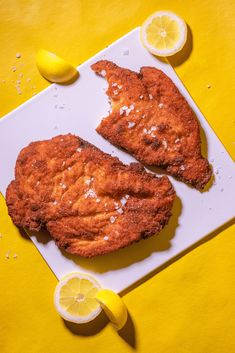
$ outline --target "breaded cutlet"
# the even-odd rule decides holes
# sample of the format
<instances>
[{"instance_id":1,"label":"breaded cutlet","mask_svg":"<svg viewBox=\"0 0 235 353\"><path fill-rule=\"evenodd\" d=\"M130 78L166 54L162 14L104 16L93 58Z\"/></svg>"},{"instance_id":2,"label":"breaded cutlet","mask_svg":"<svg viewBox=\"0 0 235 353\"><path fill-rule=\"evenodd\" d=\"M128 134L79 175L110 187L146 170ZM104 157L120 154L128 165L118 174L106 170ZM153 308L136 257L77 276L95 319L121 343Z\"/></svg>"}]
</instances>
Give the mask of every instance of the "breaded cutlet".
<instances>
[{"instance_id":1,"label":"breaded cutlet","mask_svg":"<svg viewBox=\"0 0 235 353\"><path fill-rule=\"evenodd\" d=\"M86 257L90 257L111 252L158 233L167 223L171 215L171 210L176 193L167 177L158 177L148 172L138 163L134 163L129 166L124 164L115 158L103 152L91 144L74 135L69 134L57 136L49 140L31 143L21 151L17 159L15 169L15 178L7 188L6 198L9 214L16 225L34 231L38 231L43 228L48 230L58 246L70 253Z\"/></svg>"},{"instance_id":2,"label":"breaded cutlet","mask_svg":"<svg viewBox=\"0 0 235 353\"><path fill-rule=\"evenodd\" d=\"M188 103L168 76L158 69L151 67L142 67L139 73L118 66L112 62L105 60L101 60L91 66L92 70L107 80L108 84L107 94L111 100L112 112L102 120L96 130L101 135L115 145L123 148L144 164L163 168L169 174L184 182L189 184L198 189L203 189L211 177L212 172L207 159L202 156L201 149L200 127L196 117Z\"/></svg>"}]
</instances>

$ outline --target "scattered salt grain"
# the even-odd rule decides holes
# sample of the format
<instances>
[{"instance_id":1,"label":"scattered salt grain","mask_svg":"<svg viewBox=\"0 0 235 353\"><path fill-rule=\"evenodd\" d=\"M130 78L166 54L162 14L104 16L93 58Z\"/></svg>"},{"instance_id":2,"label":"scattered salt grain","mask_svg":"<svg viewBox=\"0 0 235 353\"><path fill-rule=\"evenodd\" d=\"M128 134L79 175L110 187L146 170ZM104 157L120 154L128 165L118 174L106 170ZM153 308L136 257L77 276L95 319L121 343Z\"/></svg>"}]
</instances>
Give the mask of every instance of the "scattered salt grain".
<instances>
[{"instance_id":1,"label":"scattered salt grain","mask_svg":"<svg viewBox=\"0 0 235 353\"><path fill-rule=\"evenodd\" d=\"M109 238L108 236L104 236L103 239L104 240L106 241L110 239Z\"/></svg>"},{"instance_id":2,"label":"scattered salt grain","mask_svg":"<svg viewBox=\"0 0 235 353\"><path fill-rule=\"evenodd\" d=\"M179 169L183 171L185 170L185 166L181 165Z\"/></svg>"},{"instance_id":3,"label":"scattered salt grain","mask_svg":"<svg viewBox=\"0 0 235 353\"><path fill-rule=\"evenodd\" d=\"M122 85L118 85L118 89L122 90L120 89L122 89Z\"/></svg>"},{"instance_id":4,"label":"scattered salt grain","mask_svg":"<svg viewBox=\"0 0 235 353\"><path fill-rule=\"evenodd\" d=\"M127 201L126 197L122 197L120 201L123 206L125 205Z\"/></svg>"},{"instance_id":5,"label":"scattered salt grain","mask_svg":"<svg viewBox=\"0 0 235 353\"><path fill-rule=\"evenodd\" d=\"M180 141L179 137L178 139L177 137L174 142L177 143Z\"/></svg>"},{"instance_id":6,"label":"scattered salt grain","mask_svg":"<svg viewBox=\"0 0 235 353\"><path fill-rule=\"evenodd\" d=\"M55 201L54 200L53 205L55 205L59 202Z\"/></svg>"},{"instance_id":7,"label":"scattered salt grain","mask_svg":"<svg viewBox=\"0 0 235 353\"><path fill-rule=\"evenodd\" d=\"M112 82L112 87L116 87L117 85L118 84L114 82L113 84Z\"/></svg>"},{"instance_id":8,"label":"scattered salt grain","mask_svg":"<svg viewBox=\"0 0 235 353\"><path fill-rule=\"evenodd\" d=\"M149 99L152 100L153 98L152 94L149 94Z\"/></svg>"},{"instance_id":9,"label":"scattered salt grain","mask_svg":"<svg viewBox=\"0 0 235 353\"><path fill-rule=\"evenodd\" d=\"M118 95L119 91L118 93L118 90L115 90L113 91L114 95Z\"/></svg>"},{"instance_id":10,"label":"scattered salt grain","mask_svg":"<svg viewBox=\"0 0 235 353\"><path fill-rule=\"evenodd\" d=\"M159 103L158 106L161 110L162 109L164 105L163 103Z\"/></svg>"},{"instance_id":11,"label":"scattered salt grain","mask_svg":"<svg viewBox=\"0 0 235 353\"><path fill-rule=\"evenodd\" d=\"M85 182L85 184L89 186L91 183L92 182L91 179L87 179Z\"/></svg>"},{"instance_id":12,"label":"scattered salt grain","mask_svg":"<svg viewBox=\"0 0 235 353\"><path fill-rule=\"evenodd\" d=\"M166 149L168 145L167 144L166 140L163 140L162 143L163 147Z\"/></svg>"},{"instance_id":13,"label":"scattered salt grain","mask_svg":"<svg viewBox=\"0 0 235 353\"><path fill-rule=\"evenodd\" d=\"M40 183L40 181L37 181L36 185L39 185Z\"/></svg>"},{"instance_id":14,"label":"scattered salt grain","mask_svg":"<svg viewBox=\"0 0 235 353\"><path fill-rule=\"evenodd\" d=\"M100 201L99 197L98 199L97 197L96 202L99 203Z\"/></svg>"},{"instance_id":15,"label":"scattered salt grain","mask_svg":"<svg viewBox=\"0 0 235 353\"><path fill-rule=\"evenodd\" d=\"M134 122L128 122L128 128L131 128L135 126L137 124Z\"/></svg>"},{"instance_id":16,"label":"scattered salt grain","mask_svg":"<svg viewBox=\"0 0 235 353\"><path fill-rule=\"evenodd\" d=\"M71 169L71 167L66 168L70 171Z\"/></svg>"},{"instance_id":17,"label":"scattered salt grain","mask_svg":"<svg viewBox=\"0 0 235 353\"><path fill-rule=\"evenodd\" d=\"M124 48L122 52L123 55L129 55L129 49L128 48Z\"/></svg>"},{"instance_id":18,"label":"scattered salt grain","mask_svg":"<svg viewBox=\"0 0 235 353\"><path fill-rule=\"evenodd\" d=\"M140 94L139 99L143 99L143 95L141 95Z\"/></svg>"},{"instance_id":19,"label":"scattered salt grain","mask_svg":"<svg viewBox=\"0 0 235 353\"><path fill-rule=\"evenodd\" d=\"M116 210L119 208L119 204L116 202L114 202L114 206Z\"/></svg>"},{"instance_id":20,"label":"scattered salt grain","mask_svg":"<svg viewBox=\"0 0 235 353\"><path fill-rule=\"evenodd\" d=\"M116 217L112 216L110 218L110 223L114 223L116 221Z\"/></svg>"},{"instance_id":21,"label":"scattered salt grain","mask_svg":"<svg viewBox=\"0 0 235 353\"><path fill-rule=\"evenodd\" d=\"M84 194L85 198L96 198L97 196L94 190L93 189L89 189L85 194L85 196Z\"/></svg>"},{"instance_id":22,"label":"scattered salt grain","mask_svg":"<svg viewBox=\"0 0 235 353\"><path fill-rule=\"evenodd\" d=\"M106 70L101 70L100 73L101 76L104 77L106 76Z\"/></svg>"},{"instance_id":23,"label":"scattered salt grain","mask_svg":"<svg viewBox=\"0 0 235 353\"><path fill-rule=\"evenodd\" d=\"M149 133L148 132L148 131L145 127L143 130L144 135L145 134Z\"/></svg>"},{"instance_id":24,"label":"scattered salt grain","mask_svg":"<svg viewBox=\"0 0 235 353\"><path fill-rule=\"evenodd\" d=\"M122 208L118 208L117 211L119 214L123 214L123 212L124 212Z\"/></svg>"},{"instance_id":25,"label":"scattered salt grain","mask_svg":"<svg viewBox=\"0 0 235 353\"><path fill-rule=\"evenodd\" d=\"M80 153L81 152L81 148L79 146L79 149L78 147L76 151Z\"/></svg>"}]
</instances>

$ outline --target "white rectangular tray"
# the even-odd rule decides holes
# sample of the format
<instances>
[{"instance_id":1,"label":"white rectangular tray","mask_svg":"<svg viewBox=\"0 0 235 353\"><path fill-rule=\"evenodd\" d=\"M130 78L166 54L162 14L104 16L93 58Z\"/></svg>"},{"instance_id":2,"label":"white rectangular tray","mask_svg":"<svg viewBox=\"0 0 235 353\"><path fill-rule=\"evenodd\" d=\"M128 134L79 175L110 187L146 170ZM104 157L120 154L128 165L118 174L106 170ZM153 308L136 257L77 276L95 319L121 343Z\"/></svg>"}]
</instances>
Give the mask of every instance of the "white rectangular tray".
<instances>
[{"instance_id":1,"label":"white rectangular tray","mask_svg":"<svg viewBox=\"0 0 235 353\"><path fill-rule=\"evenodd\" d=\"M31 239L55 274L59 278L71 271L80 271L90 273L96 277L103 285L119 292L123 290L144 276L186 249L229 220L234 216L235 187L234 186L235 176L234 163L170 65L159 60L144 49L139 40L139 27L131 32L114 43L83 64L79 66L80 77L74 84L66 86L52 85L0 120L0 190L4 196L8 184L14 177L14 167L17 156L21 149L32 141L47 139L59 134L72 133L76 134L92 143L104 151L119 157L123 162L128 163L134 160L130 155L114 147L96 133L95 129L102 117L106 116L109 108L108 100L104 91L107 85L104 79L97 76L90 68L91 64L101 59L111 60L121 66L138 71L141 66L154 66L165 72L174 82L188 101L195 112L205 133L207 140L208 158L214 169L215 180L209 191L201 193L170 177L178 196L174 209L174 213L168 226L158 235L111 254L91 259L84 259L80 257L64 256L49 237L43 233L38 236L31 234ZM127 48L130 55L123 55Z\"/></svg>"}]
</instances>

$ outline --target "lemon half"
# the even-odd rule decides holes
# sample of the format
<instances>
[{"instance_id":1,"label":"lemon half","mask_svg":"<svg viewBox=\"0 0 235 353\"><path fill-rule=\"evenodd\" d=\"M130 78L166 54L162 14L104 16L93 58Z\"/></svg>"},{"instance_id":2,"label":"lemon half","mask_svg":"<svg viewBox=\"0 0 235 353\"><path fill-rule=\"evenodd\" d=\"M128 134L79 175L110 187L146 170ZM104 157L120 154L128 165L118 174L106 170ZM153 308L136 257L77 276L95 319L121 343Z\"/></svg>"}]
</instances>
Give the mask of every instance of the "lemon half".
<instances>
[{"instance_id":1,"label":"lemon half","mask_svg":"<svg viewBox=\"0 0 235 353\"><path fill-rule=\"evenodd\" d=\"M39 50L36 56L36 62L38 69L40 72L42 76L43 76L48 80L52 82L60 83L64 83L77 78L78 76L78 71L69 63L63 59L56 55L46 50L42 49L40 50Z\"/></svg>"},{"instance_id":2,"label":"lemon half","mask_svg":"<svg viewBox=\"0 0 235 353\"><path fill-rule=\"evenodd\" d=\"M55 289L54 298L54 303L57 311L65 320L70 321L76 323L85 323L90 321L97 317L101 311L101 307L99 303L95 298L98 291L101 287L99 283L92 276L85 274L75 272L71 273L60 280Z\"/></svg>"},{"instance_id":3,"label":"lemon half","mask_svg":"<svg viewBox=\"0 0 235 353\"><path fill-rule=\"evenodd\" d=\"M183 47L186 42L187 38L187 26L184 20L175 14L171 12L167 11L160 11L156 12L146 19L141 28L141 40L144 46L153 54L159 56L165 57L173 55L180 51Z\"/></svg>"},{"instance_id":4,"label":"lemon half","mask_svg":"<svg viewBox=\"0 0 235 353\"><path fill-rule=\"evenodd\" d=\"M108 289L102 289L100 290L99 290L96 296L97 301L98 301L108 317L111 323L114 327L115 329L119 330L124 327L125 324L128 316L126 307L120 296L114 292Z\"/></svg>"}]
</instances>

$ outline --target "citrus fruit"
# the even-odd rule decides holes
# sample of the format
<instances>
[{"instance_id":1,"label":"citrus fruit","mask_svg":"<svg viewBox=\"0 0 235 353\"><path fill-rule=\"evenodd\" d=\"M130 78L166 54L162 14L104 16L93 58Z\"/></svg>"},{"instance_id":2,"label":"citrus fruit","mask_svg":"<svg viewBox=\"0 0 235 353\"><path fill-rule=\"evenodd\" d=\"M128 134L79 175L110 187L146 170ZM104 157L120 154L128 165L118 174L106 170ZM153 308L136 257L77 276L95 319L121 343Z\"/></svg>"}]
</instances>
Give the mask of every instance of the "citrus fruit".
<instances>
[{"instance_id":1,"label":"citrus fruit","mask_svg":"<svg viewBox=\"0 0 235 353\"><path fill-rule=\"evenodd\" d=\"M146 19L141 28L141 40L143 44L152 54L165 57L173 55L180 51L183 47L186 41L187 37L187 26L184 20L175 14L171 12L167 11L160 11L154 13Z\"/></svg>"},{"instance_id":2,"label":"citrus fruit","mask_svg":"<svg viewBox=\"0 0 235 353\"><path fill-rule=\"evenodd\" d=\"M97 292L96 297L97 301L98 301L108 317L115 329L120 330L125 324L127 320L127 316L128 316L126 307L120 296L114 292L108 289L102 289Z\"/></svg>"},{"instance_id":3,"label":"citrus fruit","mask_svg":"<svg viewBox=\"0 0 235 353\"><path fill-rule=\"evenodd\" d=\"M78 71L69 63L63 59L56 55L46 50L42 49L40 50L39 50L36 56L36 62L38 69L42 76L43 76L48 80L52 82L60 83L64 83L74 79L78 76Z\"/></svg>"},{"instance_id":4,"label":"citrus fruit","mask_svg":"<svg viewBox=\"0 0 235 353\"><path fill-rule=\"evenodd\" d=\"M99 303L95 298L98 291L101 287L99 283L92 276L85 274L75 272L69 274L60 280L55 289L54 298L54 303L57 311L65 320L70 321L76 323L85 323L90 321L94 319L101 311L101 307Z\"/></svg>"}]
</instances>

